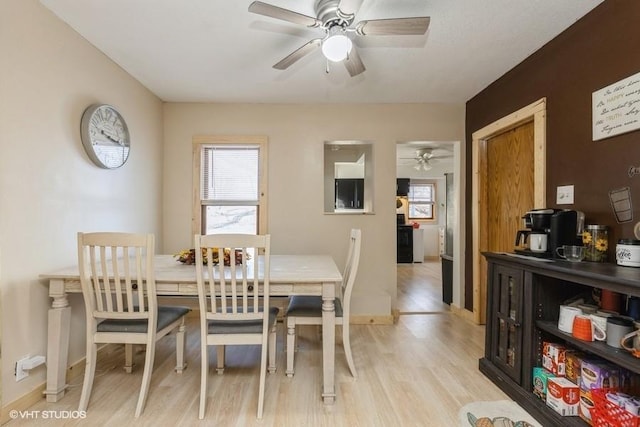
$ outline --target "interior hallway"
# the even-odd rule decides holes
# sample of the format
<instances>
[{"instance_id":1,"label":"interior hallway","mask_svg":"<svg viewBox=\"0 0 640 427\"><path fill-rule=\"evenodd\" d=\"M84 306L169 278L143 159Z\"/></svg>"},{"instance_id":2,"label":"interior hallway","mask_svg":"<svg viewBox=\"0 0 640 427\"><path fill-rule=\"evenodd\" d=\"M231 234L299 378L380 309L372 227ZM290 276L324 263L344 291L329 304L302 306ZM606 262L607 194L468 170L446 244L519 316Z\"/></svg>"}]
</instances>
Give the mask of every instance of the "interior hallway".
<instances>
[{"instance_id":1,"label":"interior hallway","mask_svg":"<svg viewBox=\"0 0 640 427\"><path fill-rule=\"evenodd\" d=\"M449 305L442 303L442 277L441 262L440 258L430 258L421 263L397 263L397 307L401 315L416 314L438 314L450 312Z\"/></svg>"}]
</instances>

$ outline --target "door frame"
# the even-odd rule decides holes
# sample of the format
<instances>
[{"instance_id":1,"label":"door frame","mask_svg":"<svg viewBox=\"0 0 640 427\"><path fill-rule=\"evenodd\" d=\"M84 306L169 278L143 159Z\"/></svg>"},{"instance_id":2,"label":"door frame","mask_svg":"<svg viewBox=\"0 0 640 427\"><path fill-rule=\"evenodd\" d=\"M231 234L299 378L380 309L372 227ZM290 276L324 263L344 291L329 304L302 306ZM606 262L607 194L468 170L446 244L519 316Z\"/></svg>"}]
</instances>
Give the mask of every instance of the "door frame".
<instances>
[{"instance_id":1,"label":"door frame","mask_svg":"<svg viewBox=\"0 0 640 427\"><path fill-rule=\"evenodd\" d=\"M487 139L517 127L521 124L534 121L534 208L545 208L546 199L546 97L541 99L518 110L478 130L472 134L472 251L473 291L473 313L474 321L479 324L485 324L486 286L481 286L480 274L481 258L481 252L487 250L486 224L481 224L480 215L480 209L486 206L486 182L487 178L486 165Z\"/></svg>"}]
</instances>

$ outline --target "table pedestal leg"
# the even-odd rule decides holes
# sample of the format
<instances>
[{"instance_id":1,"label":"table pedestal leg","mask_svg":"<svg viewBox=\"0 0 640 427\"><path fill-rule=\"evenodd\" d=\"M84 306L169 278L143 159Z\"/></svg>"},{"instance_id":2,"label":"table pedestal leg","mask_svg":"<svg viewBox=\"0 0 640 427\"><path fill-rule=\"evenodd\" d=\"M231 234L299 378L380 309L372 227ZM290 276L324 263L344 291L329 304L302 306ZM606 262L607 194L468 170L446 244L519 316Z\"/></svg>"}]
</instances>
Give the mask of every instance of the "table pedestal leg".
<instances>
[{"instance_id":1,"label":"table pedestal leg","mask_svg":"<svg viewBox=\"0 0 640 427\"><path fill-rule=\"evenodd\" d=\"M45 393L48 402L56 402L64 396L66 388L66 373L68 357L70 321L71 311L66 294L64 292L64 285L62 280L52 280L50 286L50 294L53 298L52 306L48 312L48 333L47 356L47 381ZM60 290L62 286L62 294L53 294L56 289Z\"/></svg>"},{"instance_id":2,"label":"table pedestal leg","mask_svg":"<svg viewBox=\"0 0 640 427\"><path fill-rule=\"evenodd\" d=\"M322 396L325 404L333 404L335 400L334 370L335 364L335 283L324 283L322 291L322 297L323 301L322 308L323 361L323 389Z\"/></svg>"}]
</instances>

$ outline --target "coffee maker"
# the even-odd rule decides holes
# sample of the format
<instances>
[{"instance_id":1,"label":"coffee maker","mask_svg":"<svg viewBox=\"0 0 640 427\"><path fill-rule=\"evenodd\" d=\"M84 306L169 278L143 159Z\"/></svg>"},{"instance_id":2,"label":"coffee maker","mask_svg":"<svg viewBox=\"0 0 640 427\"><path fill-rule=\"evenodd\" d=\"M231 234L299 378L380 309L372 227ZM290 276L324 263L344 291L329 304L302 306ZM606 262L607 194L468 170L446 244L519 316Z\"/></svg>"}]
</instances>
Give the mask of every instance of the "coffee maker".
<instances>
[{"instance_id":1,"label":"coffee maker","mask_svg":"<svg viewBox=\"0 0 640 427\"><path fill-rule=\"evenodd\" d=\"M565 245L580 245L579 231L580 223L579 219L580 215L577 211L571 210L549 209L536 209L527 212L523 217L525 230L518 230L515 243L516 247L515 252L519 254L544 258L557 258L556 249ZM522 248L518 248L518 246L526 246L528 242L528 247Z\"/></svg>"}]
</instances>

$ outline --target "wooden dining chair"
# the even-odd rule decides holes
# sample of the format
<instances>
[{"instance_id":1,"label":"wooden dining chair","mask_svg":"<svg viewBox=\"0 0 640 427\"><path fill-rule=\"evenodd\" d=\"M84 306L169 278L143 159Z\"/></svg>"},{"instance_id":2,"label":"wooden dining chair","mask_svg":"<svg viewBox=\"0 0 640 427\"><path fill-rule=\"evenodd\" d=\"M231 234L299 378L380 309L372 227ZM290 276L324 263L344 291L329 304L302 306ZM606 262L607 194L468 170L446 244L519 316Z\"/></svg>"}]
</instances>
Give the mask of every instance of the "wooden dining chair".
<instances>
[{"instance_id":1,"label":"wooden dining chair","mask_svg":"<svg viewBox=\"0 0 640 427\"><path fill-rule=\"evenodd\" d=\"M335 309L336 325L342 325L342 339L347 363L353 377L358 377L354 364L350 342L349 322L350 316L350 301L359 263L361 244L361 229L352 229L350 233L349 248L341 285L335 301ZM322 325L322 297L297 295L291 297L286 311L287 333L287 362L286 375L290 377L294 376L294 355L296 347L296 325Z\"/></svg>"},{"instance_id":2,"label":"wooden dining chair","mask_svg":"<svg viewBox=\"0 0 640 427\"><path fill-rule=\"evenodd\" d=\"M184 317L191 309L178 306L157 306L154 267L154 236L150 234L138 234L109 232L81 233L77 234L79 269L86 314L86 359L84 380L78 411L86 411L91 393L95 374L98 344L111 343L125 344L125 370L131 373L132 359L132 345L139 344L147 346L141 386L134 417L139 417L143 411L149 389L154 361L156 341L173 331L176 331L176 371L181 374L186 365L184 360L185 338Z\"/></svg>"},{"instance_id":3,"label":"wooden dining chair","mask_svg":"<svg viewBox=\"0 0 640 427\"><path fill-rule=\"evenodd\" d=\"M204 419L206 406L208 371L209 371L208 346L217 346L217 363L218 373L222 374L224 367L225 345L261 345L261 352L257 418L261 420L263 413L268 350L270 374L275 372L276 327L278 308L269 306L270 261L270 235L224 234L210 235L195 236L196 269L201 325L201 380L199 418ZM225 267L225 247L228 252L229 265ZM258 261L258 253L264 253L260 257L260 267Z\"/></svg>"}]
</instances>

